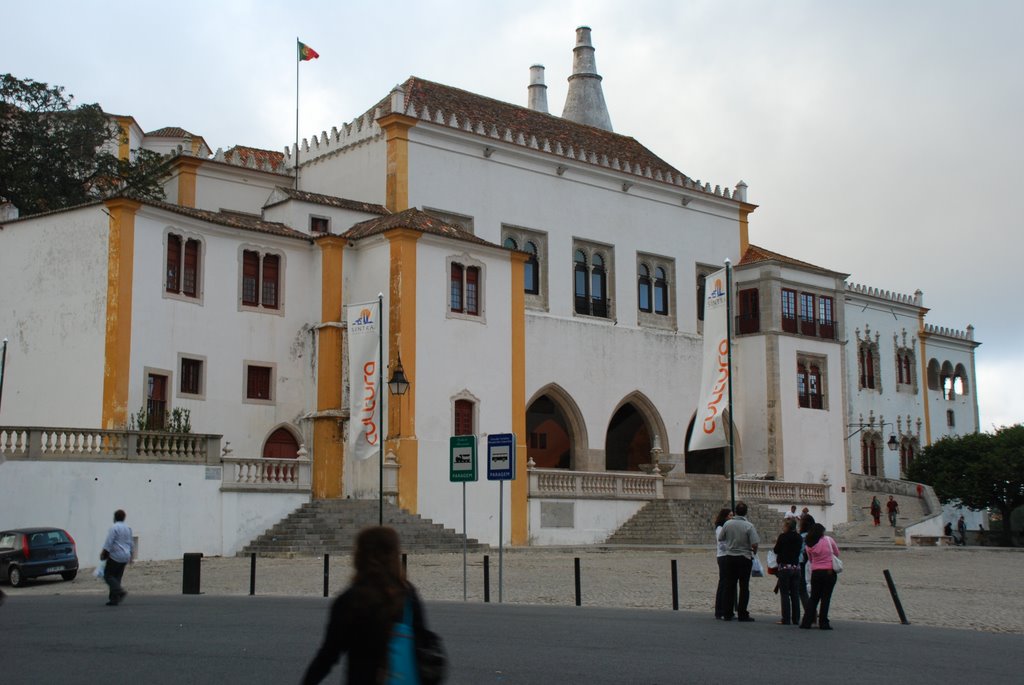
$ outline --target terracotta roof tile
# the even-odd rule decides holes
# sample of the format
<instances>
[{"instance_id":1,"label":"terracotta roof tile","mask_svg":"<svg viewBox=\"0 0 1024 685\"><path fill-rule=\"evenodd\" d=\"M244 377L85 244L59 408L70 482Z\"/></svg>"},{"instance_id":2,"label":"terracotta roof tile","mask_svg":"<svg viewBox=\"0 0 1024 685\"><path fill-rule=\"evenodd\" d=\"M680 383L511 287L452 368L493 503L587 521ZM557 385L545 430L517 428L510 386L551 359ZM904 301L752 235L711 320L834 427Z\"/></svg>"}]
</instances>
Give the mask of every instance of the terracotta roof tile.
<instances>
[{"instance_id":1,"label":"terracotta roof tile","mask_svg":"<svg viewBox=\"0 0 1024 685\"><path fill-rule=\"evenodd\" d=\"M458 227L445 223L439 219L416 208L411 208L395 214L392 214L358 223L341 236L350 240L357 240L380 234L395 228L406 228L429 234L451 238L489 247L501 247L495 244L480 238Z\"/></svg>"},{"instance_id":2,"label":"terracotta roof tile","mask_svg":"<svg viewBox=\"0 0 1024 685\"><path fill-rule=\"evenodd\" d=\"M164 127L159 129L145 133L144 135L148 137L163 137L172 138L195 137L195 135L180 127Z\"/></svg>"},{"instance_id":3,"label":"terracotta roof tile","mask_svg":"<svg viewBox=\"0 0 1024 685\"><path fill-rule=\"evenodd\" d=\"M821 272L836 273L840 273L819 266L783 255L752 244L750 244L736 266L744 266L756 263L770 261L776 261L798 267Z\"/></svg>"},{"instance_id":4,"label":"terracotta roof tile","mask_svg":"<svg viewBox=\"0 0 1024 685\"><path fill-rule=\"evenodd\" d=\"M280 222L268 222L257 217L231 212L216 212L187 207L165 202L149 200L139 200L142 204L197 219L237 229L311 241L311 237L307 234L291 228Z\"/></svg>"},{"instance_id":5,"label":"terracotta roof tile","mask_svg":"<svg viewBox=\"0 0 1024 685\"><path fill-rule=\"evenodd\" d=\"M229 163L240 165L246 165L250 157L254 158L256 166L262 166L264 162L269 162L272 170L277 171L282 170L284 163L284 154L281 152L250 147L244 146L234 146L224 152L225 161Z\"/></svg>"},{"instance_id":6,"label":"terracotta roof tile","mask_svg":"<svg viewBox=\"0 0 1024 685\"><path fill-rule=\"evenodd\" d=\"M340 197L304 191L278 186L276 190L295 200L337 208L373 214L385 215L390 213L388 209L381 205L346 199Z\"/></svg>"},{"instance_id":7,"label":"terracotta roof tile","mask_svg":"<svg viewBox=\"0 0 1024 685\"><path fill-rule=\"evenodd\" d=\"M550 146L550 154L561 159L566 157L555 152L560 144L565 154L572 148L577 161L594 164L591 154L596 155L596 165L608 168L615 159L623 170L628 164L632 172L644 174L649 167L655 179L659 171L669 184L675 176L688 177L652 152L634 138L575 122L555 116L416 77L411 77L400 86L405 98L405 113L422 117L425 106L432 122L440 111L447 126L454 114L460 127L465 131L467 122L474 132L492 140L492 127L497 130L498 136L503 140L507 129L511 131L514 138L523 135L525 144L531 145L531 136L536 138L539 152L544 152L545 140ZM390 111L390 94L369 111ZM585 153L585 158L580 157L581 151Z\"/></svg>"}]
</instances>

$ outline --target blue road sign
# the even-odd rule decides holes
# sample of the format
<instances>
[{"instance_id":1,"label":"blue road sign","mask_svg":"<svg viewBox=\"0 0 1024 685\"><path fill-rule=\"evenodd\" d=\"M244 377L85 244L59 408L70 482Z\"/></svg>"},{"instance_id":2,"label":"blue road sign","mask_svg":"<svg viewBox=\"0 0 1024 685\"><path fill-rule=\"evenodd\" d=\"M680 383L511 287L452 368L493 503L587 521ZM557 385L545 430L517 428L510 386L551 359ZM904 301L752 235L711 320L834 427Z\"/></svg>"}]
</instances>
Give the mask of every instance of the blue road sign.
<instances>
[{"instance_id":1,"label":"blue road sign","mask_svg":"<svg viewBox=\"0 0 1024 685\"><path fill-rule=\"evenodd\" d=\"M487 480L515 480L515 454L516 448L515 435L511 433L505 434L492 434L487 437Z\"/></svg>"}]
</instances>

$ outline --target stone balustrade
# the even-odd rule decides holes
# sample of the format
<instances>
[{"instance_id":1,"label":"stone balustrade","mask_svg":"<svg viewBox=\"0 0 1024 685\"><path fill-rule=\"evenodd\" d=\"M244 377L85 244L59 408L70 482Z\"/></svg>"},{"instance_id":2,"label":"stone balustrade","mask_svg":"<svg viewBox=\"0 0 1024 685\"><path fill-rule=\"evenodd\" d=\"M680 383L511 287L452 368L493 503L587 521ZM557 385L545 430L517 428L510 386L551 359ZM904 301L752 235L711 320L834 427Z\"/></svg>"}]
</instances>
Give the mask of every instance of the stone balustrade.
<instances>
[{"instance_id":1,"label":"stone balustrade","mask_svg":"<svg viewBox=\"0 0 1024 685\"><path fill-rule=\"evenodd\" d=\"M285 458L239 457L227 456L223 458L222 490L229 491L309 491L311 483L311 461L303 455L297 458Z\"/></svg>"},{"instance_id":2,"label":"stone balustrade","mask_svg":"<svg viewBox=\"0 0 1024 685\"><path fill-rule=\"evenodd\" d=\"M826 484L760 480L748 480L736 479L736 497L747 502L793 504L794 503L824 505L831 504L829 495L830 485Z\"/></svg>"},{"instance_id":3,"label":"stone balustrade","mask_svg":"<svg viewBox=\"0 0 1024 685\"><path fill-rule=\"evenodd\" d=\"M529 497L534 498L618 499L635 500L664 499L663 482L664 476L639 473L615 472L585 472L554 469L528 468L529 486Z\"/></svg>"},{"instance_id":4,"label":"stone balustrade","mask_svg":"<svg viewBox=\"0 0 1024 685\"><path fill-rule=\"evenodd\" d=\"M24 427L0 426L0 458L7 460L100 461L165 462L183 464L202 464L215 465L220 463L220 435L106 430L100 429Z\"/></svg>"}]
</instances>

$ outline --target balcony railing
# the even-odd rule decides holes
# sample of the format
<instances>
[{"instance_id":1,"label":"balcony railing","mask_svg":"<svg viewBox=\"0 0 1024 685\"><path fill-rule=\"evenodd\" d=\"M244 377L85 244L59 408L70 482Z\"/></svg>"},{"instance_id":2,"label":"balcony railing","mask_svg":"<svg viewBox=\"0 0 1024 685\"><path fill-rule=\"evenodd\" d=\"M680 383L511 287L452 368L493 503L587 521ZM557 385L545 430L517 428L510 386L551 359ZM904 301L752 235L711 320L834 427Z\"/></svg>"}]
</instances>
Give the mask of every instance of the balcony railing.
<instances>
[{"instance_id":1,"label":"balcony railing","mask_svg":"<svg viewBox=\"0 0 1024 685\"><path fill-rule=\"evenodd\" d=\"M212 465L220 463L220 435L127 431L74 428L11 427L0 426L0 456L8 460L102 461L164 462L186 464L205 464Z\"/></svg>"},{"instance_id":2,"label":"balcony railing","mask_svg":"<svg viewBox=\"0 0 1024 685\"><path fill-rule=\"evenodd\" d=\"M247 491L257 490L262 491L309 491L311 480L311 461L303 455L297 458L257 458L223 457L222 490Z\"/></svg>"},{"instance_id":3,"label":"balcony railing","mask_svg":"<svg viewBox=\"0 0 1024 685\"><path fill-rule=\"evenodd\" d=\"M551 469L530 468L528 472L529 476L529 497L534 498L613 499L650 500L663 498L663 476L628 472L586 472Z\"/></svg>"},{"instance_id":4,"label":"balcony railing","mask_svg":"<svg viewBox=\"0 0 1024 685\"><path fill-rule=\"evenodd\" d=\"M763 503L778 503L830 504L829 493L830 485L826 484L760 480L746 480L736 479L736 497L747 501Z\"/></svg>"}]
</instances>

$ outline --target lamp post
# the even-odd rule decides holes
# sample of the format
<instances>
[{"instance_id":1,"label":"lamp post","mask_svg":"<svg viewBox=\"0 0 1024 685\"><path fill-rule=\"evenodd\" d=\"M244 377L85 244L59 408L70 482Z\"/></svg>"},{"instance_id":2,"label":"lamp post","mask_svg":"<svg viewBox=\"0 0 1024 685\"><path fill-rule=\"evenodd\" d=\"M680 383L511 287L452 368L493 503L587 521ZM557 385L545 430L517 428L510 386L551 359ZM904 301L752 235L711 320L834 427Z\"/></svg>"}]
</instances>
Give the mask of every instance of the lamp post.
<instances>
[{"instance_id":1,"label":"lamp post","mask_svg":"<svg viewBox=\"0 0 1024 685\"><path fill-rule=\"evenodd\" d=\"M869 423L856 423L847 425L848 428L857 428L854 432L845 438L848 440L856 435L866 429L873 429L876 425L873 421ZM894 433L891 433L889 438L886 444L891 451L896 451L898 447L898 442ZM878 425L879 432L884 432L885 426L894 426L894 423L883 422L879 422Z\"/></svg>"},{"instance_id":2,"label":"lamp post","mask_svg":"<svg viewBox=\"0 0 1024 685\"><path fill-rule=\"evenodd\" d=\"M405 375L400 356L398 356L392 369L391 376L387 383L390 394L400 396L404 395L410 387L410 383ZM379 524L383 526L383 502L384 498L383 483L383 456L379 463ZM399 424L397 435L400 435L401 430L400 421L400 403L399 406Z\"/></svg>"}]
</instances>

